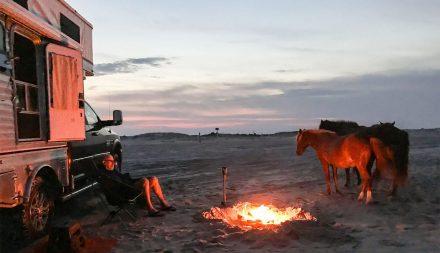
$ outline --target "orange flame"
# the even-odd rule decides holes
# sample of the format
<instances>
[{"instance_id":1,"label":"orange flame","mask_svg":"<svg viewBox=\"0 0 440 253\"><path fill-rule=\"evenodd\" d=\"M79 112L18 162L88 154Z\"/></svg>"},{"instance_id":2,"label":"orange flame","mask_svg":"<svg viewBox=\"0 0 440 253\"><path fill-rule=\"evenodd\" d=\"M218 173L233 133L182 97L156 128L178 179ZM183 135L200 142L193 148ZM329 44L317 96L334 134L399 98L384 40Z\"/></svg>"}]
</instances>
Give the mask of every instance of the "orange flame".
<instances>
[{"instance_id":1,"label":"orange flame","mask_svg":"<svg viewBox=\"0 0 440 253\"><path fill-rule=\"evenodd\" d=\"M248 202L243 202L228 208L223 208L213 207L208 211L203 213L203 217L207 219L217 219L222 221L233 227L237 227L243 230L258 229L270 229L275 230L281 224L288 221L299 220L316 221L315 217L301 208L297 207L278 208L272 205L254 205Z\"/></svg>"}]
</instances>

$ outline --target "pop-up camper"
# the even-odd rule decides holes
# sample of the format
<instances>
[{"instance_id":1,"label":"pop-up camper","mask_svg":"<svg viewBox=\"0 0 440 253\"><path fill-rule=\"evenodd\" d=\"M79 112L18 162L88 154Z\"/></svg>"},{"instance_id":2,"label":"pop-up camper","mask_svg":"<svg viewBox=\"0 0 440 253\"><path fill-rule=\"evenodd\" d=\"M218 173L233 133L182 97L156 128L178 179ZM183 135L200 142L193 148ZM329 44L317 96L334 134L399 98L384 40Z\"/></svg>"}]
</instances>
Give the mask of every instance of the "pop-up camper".
<instances>
[{"instance_id":1,"label":"pop-up camper","mask_svg":"<svg viewBox=\"0 0 440 253\"><path fill-rule=\"evenodd\" d=\"M0 208L12 208L23 204L24 210L23 220L29 231L34 234L42 233L46 230L49 219L53 210L54 196L74 190L72 177L70 172L72 160L69 156L71 143L78 143L86 138L86 120L85 107L90 107L85 103L83 82L86 76L93 76L92 25L63 0L0 0ZM119 125L122 119L119 111L118 118ZM107 122L106 126L112 125Z\"/></svg>"}]
</instances>

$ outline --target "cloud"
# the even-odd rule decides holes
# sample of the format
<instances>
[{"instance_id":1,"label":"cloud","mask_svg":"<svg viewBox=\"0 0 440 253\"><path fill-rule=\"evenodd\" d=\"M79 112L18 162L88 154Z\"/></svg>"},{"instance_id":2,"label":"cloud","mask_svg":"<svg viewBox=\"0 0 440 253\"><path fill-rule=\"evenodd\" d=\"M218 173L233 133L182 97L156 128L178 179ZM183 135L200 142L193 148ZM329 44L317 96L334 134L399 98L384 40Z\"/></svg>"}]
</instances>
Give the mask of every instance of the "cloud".
<instances>
[{"instance_id":1,"label":"cloud","mask_svg":"<svg viewBox=\"0 0 440 253\"><path fill-rule=\"evenodd\" d=\"M131 58L124 60L107 63L102 63L94 65L95 76L99 76L106 75L121 73L132 73L137 71L143 66L160 67L165 64L171 64L170 58L160 57L146 57L144 58Z\"/></svg>"},{"instance_id":2,"label":"cloud","mask_svg":"<svg viewBox=\"0 0 440 253\"><path fill-rule=\"evenodd\" d=\"M440 93L440 70L427 70L425 71L397 71L355 76L350 76L318 81L292 82L276 82L236 83L200 86L192 85L182 85L162 90L143 90L119 92L106 95L97 95L91 102L101 112L106 115L108 111L108 101L112 101L111 108L123 110L125 122L121 128L124 134L140 133L150 131L176 131L189 133L208 132L215 126L221 127L224 131L249 133L253 131L266 133L316 127L320 118L354 120L366 125L381 121L395 121L398 126L403 128L436 127L440 126L440 119L436 110Z\"/></svg>"},{"instance_id":3,"label":"cloud","mask_svg":"<svg viewBox=\"0 0 440 253\"><path fill-rule=\"evenodd\" d=\"M274 71L276 73L299 73L304 71L301 69L279 69Z\"/></svg>"}]
</instances>

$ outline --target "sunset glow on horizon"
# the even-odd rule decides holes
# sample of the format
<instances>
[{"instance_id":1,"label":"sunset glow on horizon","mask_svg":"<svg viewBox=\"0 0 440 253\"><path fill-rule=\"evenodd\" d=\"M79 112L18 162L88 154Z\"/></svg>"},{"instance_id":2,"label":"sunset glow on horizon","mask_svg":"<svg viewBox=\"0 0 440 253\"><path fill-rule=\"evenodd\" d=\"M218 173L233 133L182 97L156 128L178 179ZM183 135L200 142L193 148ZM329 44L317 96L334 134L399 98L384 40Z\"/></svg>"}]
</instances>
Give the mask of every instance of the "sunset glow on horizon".
<instances>
[{"instance_id":1,"label":"sunset glow on horizon","mask_svg":"<svg viewBox=\"0 0 440 253\"><path fill-rule=\"evenodd\" d=\"M74 8L93 24L95 76L87 78L85 85L87 100L104 119L109 115L109 110L120 109L124 115L124 124L114 129L119 133L129 135L152 132L210 133L216 126L229 133L270 133L316 127L320 118L353 120L366 125L382 121L395 121L400 128L431 128L440 126L440 119L437 115L437 100L440 95L440 3L435 1L222 1L104 1L67 0Z\"/></svg>"}]
</instances>

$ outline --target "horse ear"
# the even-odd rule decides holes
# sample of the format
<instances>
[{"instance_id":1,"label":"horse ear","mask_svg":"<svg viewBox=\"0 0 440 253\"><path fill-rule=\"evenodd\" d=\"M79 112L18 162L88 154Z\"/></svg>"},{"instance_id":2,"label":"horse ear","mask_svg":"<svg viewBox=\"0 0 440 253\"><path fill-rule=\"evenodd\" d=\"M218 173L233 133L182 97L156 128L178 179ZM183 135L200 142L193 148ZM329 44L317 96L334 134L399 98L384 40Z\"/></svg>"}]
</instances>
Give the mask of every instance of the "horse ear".
<instances>
[{"instance_id":1,"label":"horse ear","mask_svg":"<svg viewBox=\"0 0 440 253\"><path fill-rule=\"evenodd\" d=\"M394 122L390 124L393 126L395 125L395 121L392 121Z\"/></svg>"},{"instance_id":2,"label":"horse ear","mask_svg":"<svg viewBox=\"0 0 440 253\"><path fill-rule=\"evenodd\" d=\"M299 133L301 134L302 133L302 129L299 129Z\"/></svg>"},{"instance_id":3,"label":"horse ear","mask_svg":"<svg viewBox=\"0 0 440 253\"><path fill-rule=\"evenodd\" d=\"M384 124L380 121L379 122L380 124Z\"/></svg>"}]
</instances>

